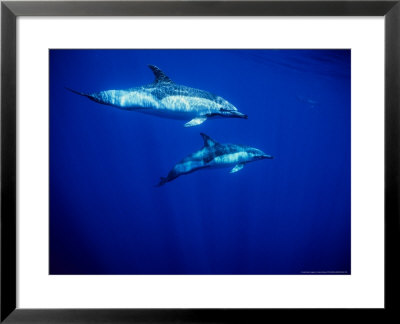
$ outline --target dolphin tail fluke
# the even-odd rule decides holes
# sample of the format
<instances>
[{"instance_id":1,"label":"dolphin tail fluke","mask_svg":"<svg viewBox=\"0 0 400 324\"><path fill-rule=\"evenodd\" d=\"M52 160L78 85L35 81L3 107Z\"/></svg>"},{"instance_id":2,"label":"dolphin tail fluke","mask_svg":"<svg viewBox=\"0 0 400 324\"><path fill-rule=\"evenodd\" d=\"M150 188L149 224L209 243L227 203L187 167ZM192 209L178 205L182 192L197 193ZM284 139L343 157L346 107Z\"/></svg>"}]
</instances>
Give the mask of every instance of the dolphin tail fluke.
<instances>
[{"instance_id":1,"label":"dolphin tail fluke","mask_svg":"<svg viewBox=\"0 0 400 324\"><path fill-rule=\"evenodd\" d=\"M165 177L160 177L160 182L155 186L158 187L163 186L167 181L168 183L168 179Z\"/></svg>"},{"instance_id":2,"label":"dolphin tail fluke","mask_svg":"<svg viewBox=\"0 0 400 324\"><path fill-rule=\"evenodd\" d=\"M68 90L71 92L82 96L89 97L90 95L86 93L80 92L67 87L64 88Z\"/></svg>"}]
</instances>

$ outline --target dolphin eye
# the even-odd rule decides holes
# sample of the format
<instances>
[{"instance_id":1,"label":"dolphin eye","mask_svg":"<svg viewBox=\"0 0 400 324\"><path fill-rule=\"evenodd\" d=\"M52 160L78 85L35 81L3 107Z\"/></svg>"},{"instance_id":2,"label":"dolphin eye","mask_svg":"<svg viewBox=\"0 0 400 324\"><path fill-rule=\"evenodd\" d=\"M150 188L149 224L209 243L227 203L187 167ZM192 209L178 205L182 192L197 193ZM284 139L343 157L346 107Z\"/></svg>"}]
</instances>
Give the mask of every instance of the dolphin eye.
<instances>
[{"instance_id":1,"label":"dolphin eye","mask_svg":"<svg viewBox=\"0 0 400 324\"><path fill-rule=\"evenodd\" d=\"M227 112L232 111L230 109L222 108L218 109L222 112Z\"/></svg>"}]
</instances>

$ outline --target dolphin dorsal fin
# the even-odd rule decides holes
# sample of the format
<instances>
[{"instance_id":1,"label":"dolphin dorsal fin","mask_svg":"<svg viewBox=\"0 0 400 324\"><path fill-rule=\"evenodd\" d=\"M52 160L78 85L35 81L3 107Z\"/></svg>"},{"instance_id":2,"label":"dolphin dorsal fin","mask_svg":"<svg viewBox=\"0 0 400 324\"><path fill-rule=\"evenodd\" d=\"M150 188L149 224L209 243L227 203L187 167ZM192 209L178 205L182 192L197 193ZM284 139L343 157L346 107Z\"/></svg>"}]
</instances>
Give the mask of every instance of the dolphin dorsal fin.
<instances>
[{"instance_id":1,"label":"dolphin dorsal fin","mask_svg":"<svg viewBox=\"0 0 400 324\"><path fill-rule=\"evenodd\" d=\"M157 67L153 65L148 65L148 66L152 71L154 74L155 78L154 83L157 83L155 84L162 82L169 83L173 83L173 81L161 70Z\"/></svg>"},{"instance_id":2,"label":"dolphin dorsal fin","mask_svg":"<svg viewBox=\"0 0 400 324\"><path fill-rule=\"evenodd\" d=\"M210 147L220 144L207 135L203 133L200 133L200 134L202 137L204 142L204 146L206 147Z\"/></svg>"}]
</instances>

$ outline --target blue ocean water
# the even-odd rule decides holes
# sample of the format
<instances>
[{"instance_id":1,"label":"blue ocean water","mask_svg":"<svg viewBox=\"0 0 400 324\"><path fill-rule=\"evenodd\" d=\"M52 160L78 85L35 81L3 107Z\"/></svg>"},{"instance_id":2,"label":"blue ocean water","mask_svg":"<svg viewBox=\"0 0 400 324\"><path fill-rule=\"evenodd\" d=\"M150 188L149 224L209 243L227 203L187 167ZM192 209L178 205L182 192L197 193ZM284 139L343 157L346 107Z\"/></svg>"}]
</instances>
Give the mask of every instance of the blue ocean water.
<instances>
[{"instance_id":1,"label":"blue ocean water","mask_svg":"<svg viewBox=\"0 0 400 324\"><path fill-rule=\"evenodd\" d=\"M350 274L350 125L351 119L350 50L50 50L50 274ZM65 86L83 92L130 88L153 82L154 77L147 64L156 65L177 83L219 94L247 115L248 119L214 119L195 127L184 128L185 121L166 119L102 105L67 91ZM161 176L166 176L175 163L203 146L201 131L222 143L244 144L260 149L275 158L250 163L237 173L229 174L230 169L201 170L178 178L161 187L155 187Z\"/></svg>"}]
</instances>

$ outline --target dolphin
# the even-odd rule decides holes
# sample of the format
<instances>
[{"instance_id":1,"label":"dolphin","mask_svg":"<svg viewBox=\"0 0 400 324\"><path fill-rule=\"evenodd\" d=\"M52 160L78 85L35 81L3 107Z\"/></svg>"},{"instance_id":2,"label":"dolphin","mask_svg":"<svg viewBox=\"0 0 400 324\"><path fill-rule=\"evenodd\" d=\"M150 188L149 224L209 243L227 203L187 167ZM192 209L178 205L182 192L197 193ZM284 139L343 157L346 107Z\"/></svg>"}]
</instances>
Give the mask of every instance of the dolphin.
<instances>
[{"instance_id":1,"label":"dolphin","mask_svg":"<svg viewBox=\"0 0 400 324\"><path fill-rule=\"evenodd\" d=\"M66 88L76 94L84 96L98 103L115 107L124 110L135 111L167 118L189 121L183 126L188 127L199 125L208 119L221 117L226 118L243 118L248 119L247 115L240 113L236 107L221 97L206 91L176 84L162 71L157 67L153 65L148 65L155 77L154 83L134 88L123 90L109 90L92 93L85 93Z\"/></svg>"},{"instance_id":2,"label":"dolphin","mask_svg":"<svg viewBox=\"0 0 400 324\"><path fill-rule=\"evenodd\" d=\"M189 155L175 165L172 170L168 173L167 177L162 177L158 185L156 186L161 186L168 182L173 180L182 175L188 174L201 169L227 167L233 167L229 173L234 173L240 171L246 163L264 159L271 159L274 157L266 154L260 150L252 147L242 145L230 144L221 144L216 141L204 133L200 133L204 142L204 146L199 150L194 153Z\"/></svg>"}]
</instances>

